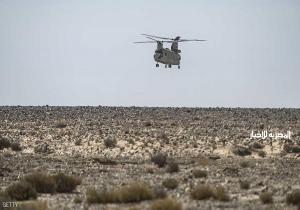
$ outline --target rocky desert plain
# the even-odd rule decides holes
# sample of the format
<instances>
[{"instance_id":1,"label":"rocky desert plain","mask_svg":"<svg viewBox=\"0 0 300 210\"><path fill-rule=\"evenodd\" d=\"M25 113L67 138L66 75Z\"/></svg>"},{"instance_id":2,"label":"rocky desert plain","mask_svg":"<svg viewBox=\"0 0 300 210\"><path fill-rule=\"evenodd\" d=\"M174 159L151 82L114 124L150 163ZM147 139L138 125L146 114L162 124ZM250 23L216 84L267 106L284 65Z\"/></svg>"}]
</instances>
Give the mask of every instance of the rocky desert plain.
<instances>
[{"instance_id":1,"label":"rocky desert plain","mask_svg":"<svg viewBox=\"0 0 300 210\"><path fill-rule=\"evenodd\" d=\"M300 109L210 108L157 108L135 107L95 107L13 106L1 106L0 111L0 202L0 209L53 210L85 209L94 210L212 210L216 209L255 210L295 210L300 208ZM292 132L290 139L282 138L250 138L252 130L257 133L264 131L275 133L283 133Z\"/></svg>"}]
</instances>

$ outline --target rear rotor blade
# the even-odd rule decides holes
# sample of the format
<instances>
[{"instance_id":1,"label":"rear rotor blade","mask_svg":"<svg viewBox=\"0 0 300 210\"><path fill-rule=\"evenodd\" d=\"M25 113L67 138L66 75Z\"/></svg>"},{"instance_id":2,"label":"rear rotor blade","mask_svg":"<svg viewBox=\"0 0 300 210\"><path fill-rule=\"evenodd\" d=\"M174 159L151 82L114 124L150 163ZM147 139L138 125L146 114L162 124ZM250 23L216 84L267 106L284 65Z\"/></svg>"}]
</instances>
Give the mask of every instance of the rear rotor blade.
<instances>
[{"instance_id":1,"label":"rear rotor blade","mask_svg":"<svg viewBox=\"0 0 300 210\"><path fill-rule=\"evenodd\" d=\"M206 40L191 39L179 39L178 42L182 42L195 41L208 41Z\"/></svg>"}]
</instances>

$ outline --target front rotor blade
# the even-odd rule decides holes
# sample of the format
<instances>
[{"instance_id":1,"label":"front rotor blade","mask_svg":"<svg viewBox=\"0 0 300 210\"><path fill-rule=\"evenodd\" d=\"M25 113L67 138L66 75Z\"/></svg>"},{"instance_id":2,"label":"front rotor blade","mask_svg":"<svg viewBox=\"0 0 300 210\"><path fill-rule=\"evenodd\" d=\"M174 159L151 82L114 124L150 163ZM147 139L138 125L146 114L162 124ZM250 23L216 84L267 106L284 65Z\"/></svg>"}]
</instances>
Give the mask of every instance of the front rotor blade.
<instances>
[{"instance_id":1,"label":"front rotor blade","mask_svg":"<svg viewBox=\"0 0 300 210\"><path fill-rule=\"evenodd\" d=\"M169 38L156 36L152 35L145 34L141 34L147 37L152 37L166 40L175 40L173 38Z\"/></svg>"},{"instance_id":2,"label":"front rotor blade","mask_svg":"<svg viewBox=\"0 0 300 210\"><path fill-rule=\"evenodd\" d=\"M158 42L160 40L157 40L151 37L145 37L152 40Z\"/></svg>"},{"instance_id":3,"label":"front rotor blade","mask_svg":"<svg viewBox=\"0 0 300 210\"><path fill-rule=\"evenodd\" d=\"M135 43L156 43L156 41L140 41L138 42L132 42Z\"/></svg>"},{"instance_id":4,"label":"front rotor blade","mask_svg":"<svg viewBox=\"0 0 300 210\"><path fill-rule=\"evenodd\" d=\"M151 37L145 37L147 38L157 42L164 43L170 43L174 42L170 40L164 40L166 41L162 40L158 40Z\"/></svg>"}]
</instances>

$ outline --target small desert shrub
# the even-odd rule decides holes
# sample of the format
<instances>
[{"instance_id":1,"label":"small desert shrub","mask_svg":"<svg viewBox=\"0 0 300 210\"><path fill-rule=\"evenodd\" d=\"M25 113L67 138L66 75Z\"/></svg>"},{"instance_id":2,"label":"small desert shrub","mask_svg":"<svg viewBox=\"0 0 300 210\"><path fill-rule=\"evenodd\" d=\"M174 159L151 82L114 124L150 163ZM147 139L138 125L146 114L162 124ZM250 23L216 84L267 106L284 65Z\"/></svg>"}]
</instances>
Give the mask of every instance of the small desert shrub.
<instances>
[{"instance_id":1,"label":"small desert shrub","mask_svg":"<svg viewBox=\"0 0 300 210\"><path fill-rule=\"evenodd\" d=\"M191 198L195 200L201 200L208 199L212 197L213 197L213 189L208 185L200 184L202 185L198 185L191 193Z\"/></svg>"},{"instance_id":2,"label":"small desert shrub","mask_svg":"<svg viewBox=\"0 0 300 210\"><path fill-rule=\"evenodd\" d=\"M211 154L209 157L209 159L213 160L217 160L222 158L220 156L215 154Z\"/></svg>"},{"instance_id":3,"label":"small desert shrub","mask_svg":"<svg viewBox=\"0 0 300 210\"><path fill-rule=\"evenodd\" d=\"M174 189L178 187L178 181L176 179L172 178L167 178L169 179L165 179L162 183L163 186L168 189Z\"/></svg>"},{"instance_id":4,"label":"small desert shrub","mask_svg":"<svg viewBox=\"0 0 300 210\"><path fill-rule=\"evenodd\" d=\"M138 130L135 130L134 133L135 136L140 136L141 134L142 133Z\"/></svg>"},{"instance_id":5,"label":"small desert shrub","mask_svg":"<svg viewBox=\"0 0 300 210\"><path fill-rule=\"evenodd\" d=\"M93 157L93 159L92 157L93 161L99 163L103 165L114 165L118 164L118 162L109 158L110 157Z\"/></svg>"},{"instance_id":6,"label":"small desert shrub","mask_svg":"<svg viewBox=\"0 0 300 210\"><path fill-rule=\"evenodd\" d=\"M220 186L218 186L214 189L213 196L216 200L223 201L228 201L230 200L229 196L226 191L224 187Z\"/></svg>"},{"instance_id":7,"label":"small desert shrub","mask_svg":"<svg viewBox=\"0 0 300 210\"><path fill-rule=\"evenodd\" d=\"M152 125L153 124L149 121L145 121L147 122L144 122L144 126L148 127Z\"/></svg>"},{"instance_id":8,"label":"small desert shrub","mask_svg":"<svg viewBox=\"0 0 300 210\"><path fill-rule=\"evenodd\" d=\"M249 165L251 165L249 161L243 160L244 161L240 162L240 166L243 168L247 168L251 166Z\"/></svg>"},{"instance_id":9,"label":"small desert shrub","mask_svg":"<svg viewBox=\"0 0 300 210\"><path fill-rule=\"evenodd\" d=\"M266 126L262 123L261 122L258 126L259 129L264 129L265 127Z\"/></svg>"},{"instance_id":10,"label":"small desert shrub","mask_svg":"<svg viewBox=\"0 0 300 210\"><path fill-rule=\"evenodd\" d=\"M73 201L74 203L79 204L77 203L82 203L82 199L80 197L76 196Z\"/></svg>"},{"instance_id":11,"label":"small desert shrub","mask_svg":"<svg viewBox=\"0 0 300 210\"><path fill-rule=\"evenodd\" d=\"M130 132L129 128L124 128L124 134L129 134Z\"/></svg>"},{"instance_id":12,"label":"small desert shrub","mask_svg":"<svg viewBox=\"0 0 300 210\"><path fill-rule=\"evenodd\" d=\"M41 143L43 144L38 144L38 145L34 147L34 152L37 153L51 153L51 152L47 143Z\"/></svg>"},{"instance_id":13,"label":"small desert shrub","mask_svg":"<svg viewBox=\"0 0 300 210\"><path fill-rule=\"evenodd\" d=\"M196 121L200 120L200 117L196 117L198 116L192 118L194 119L192 120Z\"/></svg>"},{"instance_id":14,"label":"small desert shrub","mask_svg":"<svg viewBox=\"0 0 300 210\"><path fill-rule=\"evenodd\" d=\"M162 153L158 153L158 154L153 155L151 159L151 161L155 164L159 166L157 167L164 167L166 165L167 161L167 155Z\"/></svg>"},{"instance_id":15,"label":"small desert shrub","mask_svg":"<svg viewBox=\"0 0 300 210\"><path fill-rule=\"evenodd\" d=\"M287 153L291 153L291 151L292 145L288 144L284 144L283 148L283 152L284 151Z\"/></svg>"},{"instance_id":16,"label":"small desert shrub","mask_svg":"<svg viewBox=\"0 0 300 210\"><path fill-rule=\"evenodd\" d=\"M67 126L66 122L62 121L58 121L60 122L56 122L54 126L56 128L63 128L67 127Z\"/></svg>"},{"instance_id":17,"label":"small desert shrub","mask_svg":"<svg viewBox=\"0 0 300 210\"><path fill-rule=\"evenodd\" d=\"M67 193L71 192L75 189L77 185L81 184L81 180L78 178L71 176L66 175L62 173L57 174L52 176L44 173L34 173L24 177L23 180L24 181L28 183L39 193L52 193L56 192L63 193Z\"/></svg>"},{"instance_id":18,"label":"small desert shrub","mask_svg":"<svg viewBox=\"0 0 300 210\"><path fill-rule=\"evenodd\" d=\"M0 210L2 206L2 202L6 202L12 199L10 198L9 197L9 196L4 192L0 190Z\"/></svg>"},{"instance_id":19,"label":"small desert shrub","mask_svg":"<svg viewBox=\"0 0 300 210\"><path fill-rule=\"evenodd\" d=\"M154 201L151 205L150 208L150 210L182 210L182 205L179 201L173 200L175 199L165 198L167 199L162 199Z\"/></svg>"},{"instance_id":20,"label":"small desert shrub","mask_svg":"<svg viewBox=\"0 0 300 210\"><path fill-rule=\"evenodd\" d=\"M250 187L250 182L246 180L241 181L239 182L241 190L242 189L246 189L247 191Z\"/></svg>"},{"instance_id":21,"label":"small desert shrub","mask_svg":"<svg viewBox=\"0 0 300 210\"><path fill-rule=\"evenodd\" d=\"M91 204L94 203L112 203L117 202L117 198L114 192L110 192L105 190L97 190L94 188L89 188L86 193L87 202Z\"/></svg>"},{"instance_id":22,"label":"small desert shrub","mask_svg":"<svg viewBox=\"0 0 300 210\"><path fill-rule=\"evenodd\" d=\"M294 145L293 147L292 145L291 152L292 153L300 153L300 146L298 146Z\"/></svg>"},{"instance_id":23,"label":"small desert shrub","mask_svg":"<svg viewBox=\"0 0 300 210\"><path fill-rule=\"evenodd\" d=\"M167 193L163 187L161 186L155 186L153 189L153 191L155 199L162 199L167 197Z\"/></svg>"},{"instance_id":24,"label":"small desert shrub","mask_svg":"<svg viewBox=\"0 0 300 210\"><path fill-rule=\"evenodd\" d=\"M76 141L75 139L75 144L76 146L80 146L82 142L82 140L81 139L77 139Z\"/></svg>"},{"instance_id":25,"label":"small desert shrub","mask_svg":"<svg viewBox=\"0 0 300 210\"><path fill-rule=\"evenodd\" d=\"M266 152L262 150L260 150L259 152L258 150L258 155L261 157L266 157Z\"/></svg>"},{"instance_id":26,"label":"small desert shrub","mask_svg":"<svg viewBox=\"0 0 300 210\"><path fill-rule=\"evenodd\" d=\"M128 143L134 145L135 141L131 138L127 140Z\"/></svg>"},{"instance_id":27,"label":"small desert shrub","mask_svg":"<svg viewBox=\"0 0 300 210\"><path fill-rule=\"evenodd\" d=\"M5 137L0 136L0 150L3 150L5 148L9 148L11 145L11 143L9 139Z\"/></svg>"},{"instance_id":28,"label":"small desert shrub","mask_svg":"<svg viewBox=\"0 0 300 210\"><path fill-rule=\"evenodd\" d=\"M154 194L152 190L147 186L145 184L139 183L135 183L128 186L124 186L118 190L114 191L101 190L99 191L93 188L88 189L86 195L88 204L89 203L125 203L138 202L146 200L150 200L154 198Z\"/></svg>"},{"instance_id":29,"label":"small desert shrub","mask_svg":"<svg viewBox=\"0 0 300 210\"><path fill-rule=\"evenodd\" d=\"M169 139L167 134L163 132L161 132L157 135L158 139L160 139L164 141L164 142L168 144L169 143Z\"/></svg>"},{"instance_id":30,"label":"small desert shrub","mask_svg":"<svg viewBox=\"0 0 300 210\"><path fill-rule=\"evenodd\" d=\"M207 157L203 156L199 156L197 160L197 163L201 166L207 166L209 163L209 159Z\"/></svg>"},{"instance_id":31,"label":"small desert shrub","mask_svg":"<svg viewBox=\"0 0 300 210\"><path fill-rule=\"evenodd\" d=\"M153 190L144 184L140 183L135 183L128 186L125 186L121 188L117 191L118 201L121 203L123 203L138 202L146 200L150 200L154 198L154 195Z\"/></svg>"},{"instance_id":32,"label":"small desert shrub","mask_svg":"<svg viewBox=\"0 0 300 210\"><path fill-rule=\"evenodd\" d=\"M14 183L10 185L6 188L5 192L11 199L16 200L23 200L36 199L37 195L36 190L28 183L24 181L19 181L21 182Z\"/></svg>"},{"instance_id":33,"label":"small desert shrub","mask_svg":"<svg viewBox=\"0 0 300 210\"><path fill-rule=\"evenodd\" d=\"M263 149L264 147L264 145L258 142L253 142L253 144L251 145L253 149Z\"/></svg>"},{"instance_id":34,"label":"small desert shrub","mask_svg":"<svg viewBox=\"0 0 300 210\"><path fill-rule=\"evenodd\" d=\"M203 178L208 176L206 175L208 175L206 170L196 169L192 171L193 176L196 178Z\"/></svg>"},{"instance_id":35,"label":"small desert shrub","mask_svg":"<svg viewBox=\"0 0 300 210\"><path fill-rule=\"evenodd\" d=\"M288 144L285 144L283 148L284 151L288 153L300 153L300 146Z\"/></svg>"},{"instance_id":36,"label":"small desert shrub","mask_svg":"<svg viewBox=\"0 0 300 210\"><path fill-rule=\"evenodd\" d=\"M34 173L24 177L23 180L30 184L38 193L54 193L56 188L56 184L55 181L53 177L44 173Z\"/></svg>"},{"instance_id":37,"label":"small desert shrub","mask_svg":"<svg viewBox=\"0 0 300 210\"><path fill-rule=\"evenodd\" d=\"M146 170L147 173L152 174L154 173L154 169L151 167L147 167Z\"/></svg>"},{"instance_id":38,"label":"small desert shrub","mask_svg":"<svg viewBox=\"0 0 300 210\"><path fill-rule=\"evenodd\" d=\"M288 204L299 205L300 205L300 189L297 189L295 190L286 196L286 201Z\"/></svg>"},{"instance_id":39,"label":"small desert shrub","mask_svg":"<svg viewBox=\"0 0 300 210\"><path fill-rule=\"evenodd\" d=\"M170 126L171 125L173 127L177 126L178 124L175 122L171 122Z\"/></svg>"},{"instance_id":40,"label":"small desert shrub","mask_svg":"<svg viewBox=\"0 0 300 210\"><path fill-rule=\"evenodd\" d=\"M27 202L23 202L18 205L17 210L46 210L48 209L47 204L47 202L45 201L25 201Z\"/></svg>"},{"instance_id":41,"label":"small desert shrub","mask_svg":"<svg viewBox=\"0 0 300 210\"><path fill-rule=\"evenodd\" d=\"M81 184L81 180L79 178L72 176L66 175L62 173L60 173L58 174L53 176L56 184L56 192L63 193L69 193L73 192L73 191L77 186Z\"/></svg>"},{"instance_id":42,"label":"small desert shrub","mask_svg":"<svg viewBox=\"0 0 300 210\"><path fill-rule=\"evenodd\" d=\"M22 151L22 149L19 143L15 142L11 144L11 149L14 151Z\"/></svg>"},{"instance_id":43,"label":"small desert shrub","mask_svg":"<svg viewBox=\"0 0 300 210\"><path fill-rule=\"evenodd\" d=\"M3 192L0 188L0 197L6 197L7 195L6 196L5 192Z\"/></svg>"},{"instance_id":44,"label":"small desert shrub","mask_svg":"<svg viewBox=\"0 0 300 210\"><path fill-rule=\"evenodd\" d=\"M172 173L179 172L179 166L177 162L176 164L176 162L172 160L173 161L169 161L167 165L167 172Z\"/></svg>"},{"instance_id":45,"label":"small desert shrub","mask_svg":"<svg viewBox=\"0 0 300 210\"><path fill-rule=\"evenodd\" d=\"M268 192L262 192L259 197L262 202L262 203L267 204L272 203L273 202L272 193Z\"/></svg>"},{"instance_id":46,"label":"small desert shrub","mask_svg":"<svg viewBox=\"0 0 300 210\"><path fill-rule=\"evenodd\" d=\"M247 156L252 154L251 150L249 148L245 147L238 146L240 147L236 147L232 149L233 154L240 156Z\"/></svg>"},{"instance_id":47,"label":"small desert shrub","mask_svg":"<svg viewBox=\"0 0 300 210\"><path fill-rule=\"evenodd\" d=\"M108 138L104 139L104 145L108 148L112 148L116 146L117 145L117 141L116 138L112 137L106 137Z\"/></svg>"},{"instance_id":48,"label":"small desert shrub","mask_svg":"<svg viewBox=\"0 0 300 210\"><path fill-rule=\"evenodd\" d=\"M220 201L229 201L230 198L226 191L224 187L220 186L213 188L208 185L203 184L199 184L191 193L191 195L192 199L197 200L202 200L206 199L213 198Z\"/></svg>"}]
</instances>

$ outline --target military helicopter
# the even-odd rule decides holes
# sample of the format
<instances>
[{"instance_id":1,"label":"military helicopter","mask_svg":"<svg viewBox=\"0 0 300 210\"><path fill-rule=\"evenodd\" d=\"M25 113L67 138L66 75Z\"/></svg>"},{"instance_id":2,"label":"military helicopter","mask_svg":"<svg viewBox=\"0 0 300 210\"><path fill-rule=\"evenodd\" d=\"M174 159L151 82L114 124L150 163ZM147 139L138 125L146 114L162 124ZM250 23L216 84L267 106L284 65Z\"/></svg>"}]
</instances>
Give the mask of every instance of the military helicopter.
<instances>
[{"instance_id":1,"label":"military helicopter","mask_svg":"<svg viewBox=\"0 0 300 210\"><path fill-rule=\"evenodd\" d=\"M147 41L143 41L133 42L138 44L141 43L157 43L157 47L155 51L154 58L154 59L157 63L156 62L156 67L159 67L159 63L165 64L165 68L169 67L170 69L173 65L177 65L179 70L180 69L180 65L181 55L180 57L181 50L178 49L178 44L179 42L198 41L205 41L207 40L191 39L183 39L179 36L172 38L161 37L152 35L144 34L140 34L151 40ZM172 43L171 46L171 50L163 47L163 43Z\"/></svg>"}]
</instances>

